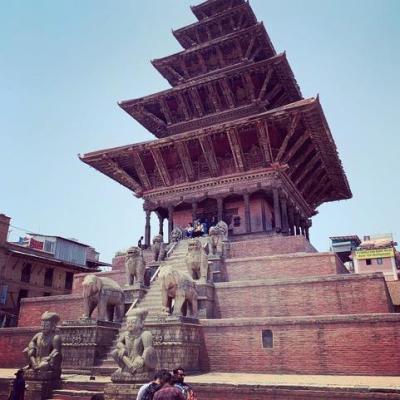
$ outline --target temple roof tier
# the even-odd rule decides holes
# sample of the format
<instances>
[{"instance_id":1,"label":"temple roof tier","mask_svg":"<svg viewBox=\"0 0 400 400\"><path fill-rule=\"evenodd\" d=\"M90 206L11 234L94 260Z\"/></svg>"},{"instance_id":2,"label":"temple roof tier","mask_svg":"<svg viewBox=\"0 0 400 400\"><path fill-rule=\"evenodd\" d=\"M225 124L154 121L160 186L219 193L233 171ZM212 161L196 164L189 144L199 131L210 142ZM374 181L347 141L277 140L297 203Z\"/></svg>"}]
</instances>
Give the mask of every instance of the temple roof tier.
<instances>
[{"instance_id":1,"label":"temple roof tier","mask_svg":"<svg viewBox=\"0 0 400 400\"><path fill-rule=\"evenodd\" d=\"M261 61L277 55L262 22L247 28L237 31L183 51L163 58L157 59L152 61L153 66L165 77L172 86L175 86L209 74L224 71L241 64Z\"/></svg>"},{"instance_id":2,"label":"temple roof tier","mask_svg":"<svg viewBox=\"0 0 400 400\"><path fill-rule=\"evenodd\" d=\"M172 30L174 35L183 48L187 49L208 42L212 40L249 27L254 25L258 22L248 2L242 4L210 17L206 18L194 23L176 30Z\"/></svg>"},{"instance_id":3,"label":"temple roof tier","mask_svg":"<svg viewBox=\"0 0 400 400\"><path fill-rule=\"evenodd\" d=\"M273 109L289 103L300 100L302 95L284 53L268 59L198 79L194 82L180 85L171 89L138 99L123 101L119 103L120 107L134 118L157 137L165 137L195 129L200 129L218 123L226 122L236 118L243 117Z\"/></svg>"},{"instance_id":4,"label":"temple roof tier","mask_svg":"<svg viewBox=\"0 0 400 400\"><path fill-rule=\"evenodd\" d=\"M257 177L278 169L282 175L308 206L313 209L324 202L350 198L352 195L327 124L318 98L311 98L280 107L260 114L214 125L201 130L196 130L153 141L89 153L80 157L83 161L135 192L138 197L150 198L159 192L161 197L166 191L193 192L199 185L207 190L219 186L222 179L236 180L243 176L257 184Z\"/></svg>"},{"instance_id":5,"label":"temple roof tier","mask_svg":"<svg viewBox=\"0 0 400 400\"><path fill-rule=\"evenodd\" d=\"M200 20L211 17L217 14L228 10L245 3L245 0L207 0L207 1L191 7L191 9L195 16Z\"/></svg>"}]
</instances>

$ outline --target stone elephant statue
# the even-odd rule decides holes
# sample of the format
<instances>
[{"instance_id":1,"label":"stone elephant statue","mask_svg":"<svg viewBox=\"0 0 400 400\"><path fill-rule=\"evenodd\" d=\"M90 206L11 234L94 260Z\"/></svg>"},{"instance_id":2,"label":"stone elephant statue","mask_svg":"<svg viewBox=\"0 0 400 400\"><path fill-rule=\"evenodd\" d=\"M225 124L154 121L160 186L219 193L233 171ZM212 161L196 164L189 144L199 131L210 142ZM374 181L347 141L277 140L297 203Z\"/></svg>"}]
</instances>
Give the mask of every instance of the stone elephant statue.
<instances>
[{"instance_id":1,"label":"stone elephant statue","mask_svg":"<svg viewBox=\"0 0 400 400\"><path fill-rule=\"evenodd\" d=\"M135 283L140 284L140 287L144 285L145 266L146 266L143 256L143 250L139 247L132 247L129 248L125 257L125 270L127 282L128 285L132 285Z\"/></svg>"},{"instance_id":2,"label":"stone elephant statue","mask_svg":"<svg viewBox=\"0 0 400 400\"><path fill-rule=\"evenodd\" d=\"M188 248L187 253L185 259L187 270L189 274L192 279L199 280L203 282L206 282L208 278L208 259L207 255L204 250L201 241L198 239L189 239L188 242Z\"/></svg>"},{"instance_id":3,"label":"stone elephant statue","mask_svg":"<svg viewBox=\"0 0 400 400\"><path fill-rule=\"evenodd\" d=\"M197 302L198 298L197 290L195 282L185 273L183 273L169 266L165 266L161 270L159 277L161 283L162 301L163 311L170 314L173 307L172 316L186 316L192 318L198 318L198 306ZM172 300L175 301L172 308Z\"/></svg>"},{"instance_id":4,"label":"stone elephant statue","mask_svg":"<svg viewBox=\"0 0 400 400\"><path fill-rule=\"evenodd\" d=\"M97 305L98 309L98 313L97 320L118 322L121 323L124 316L125 307L124 300L125 302L124 292L118 283L109 278L98 276L94 274L87 274L82 282L84 301L84 311L83 318L90 318Z\"/></svg>"},{"instance_id":5,"label":"stone elephant statue","mask_svg":"<svg viewBox=\"0 0 400 400\"><path fill-rule=\"evenodd\" d=\"M166 253L166 246L164 242L163 241L163 236L159 234L154 237L152 243L152 249L154 257L154 261L159 262L157 261L162 261L165 259Z\"/></svg>"}]
</instances>

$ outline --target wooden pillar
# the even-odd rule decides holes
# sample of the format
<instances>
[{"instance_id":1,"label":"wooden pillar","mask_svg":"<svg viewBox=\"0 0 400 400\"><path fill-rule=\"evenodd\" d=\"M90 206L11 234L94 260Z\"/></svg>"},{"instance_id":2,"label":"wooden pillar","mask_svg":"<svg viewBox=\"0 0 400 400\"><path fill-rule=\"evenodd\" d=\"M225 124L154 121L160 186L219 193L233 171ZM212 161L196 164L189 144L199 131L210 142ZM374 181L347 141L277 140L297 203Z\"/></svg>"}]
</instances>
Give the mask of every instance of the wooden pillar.
<instances>
[{"instance_id":1,"label":"wooden pillar","mask_svg":"<svg viewBox=\"0 0 400 400\"><path fill-rule=\"evenodd\" d=\"M288 209L288 215L289 225L290 235L294 236L295 235L294 220L294 210L293 206L289 206Z\"/></svg>"},{"instance_id":2,"label":"wooden pillar","mask_svg":"<svg viewBox=\"0 0 400 400\"><path fill-rule=\"evenodd\" d=\"M145 210L145 246L146 248L150 247L151 231L150 220L151 214L151 210Z\"/></svg>"},{"instance_id":3,"label":"wooden pillar","mask_svg":"<svg viewBox=\"0 0 400 400\"><path fill-rule=\"evenodd\" d=\"M250 233L251 231L251 222L250 207L250 203L249 199L250 199L249 193L244 193L243 195L245 210L245 225L246 233Z\"/></svg>"},{"instance_id":4,"label":"wooden pillar","mask_svg":"<svg viewBox=\"0 0 400 400\"><path fill-rule=\"evenodd\" d=\"M287 202L286 198L282 197L281 198L282 219L282 232L285 233L289 233L289 224L288 217Z\"/></svg>"},{"instance_id":5,"label":"wooden pillar","mask_svg":"<svg viewBox=\"0 0 400 400\"><path fill-rule=\"evenodd\" d=\"M220 197L218 198L217 199L217 220L218 222L223 220L223 199L224 198Z\"/></svg>"},{"instance_id":6,"label":"wooden pillar","mask_svg":"<svg viewBox=\"0 0 400 400\"><path fill-rule=\"evenodd\" d=\"M168 206L168 241L171 242L171 233L173 229L173 206Z\"/></svg>"},{"instance_id":7,"label":"wooden pillar","mask_svg":"<svg viewBox=\"0 0 400 400\"><path fill-rule=\"evenodd\" d=\"M309 232L309 225L307 224L305 228L305 234L306 238L309 242L310 239Z\"/></svg>"},{"instance_id":8,"label":"wooden pillar","mask_svg":"<svg viewBox=\"0 0 400 400\"><path fill-rule=\"evenodd\" d=\"M192 205L192 222L194 222L197 218L197 208L198 204L197 202L193 202Z\"/></svg>"},{"instance_id":9,"label":"wooden pillar","mask_svg":"<svg viewBox=\"0 0 400 400\"><path fill-rule=\"evenodd\" d=\"M281 217L279 193L278 189L274 188L276 189L273 189L273 195L274 215L275 225L274 227L276 232L281 232L282 228L282 222Z\"/></svg>"},{"instance_id":10,"label":"wooden pillar","mask_svg":"<svg viewBox=\"0 0 400 400\"><path fill-rule=\"evenodd\" d=\"M158 216L159 220L159 234L161 235L165 234L163 232L163 226L164 218L159 212Z\"/></svg>"}]
</instances>

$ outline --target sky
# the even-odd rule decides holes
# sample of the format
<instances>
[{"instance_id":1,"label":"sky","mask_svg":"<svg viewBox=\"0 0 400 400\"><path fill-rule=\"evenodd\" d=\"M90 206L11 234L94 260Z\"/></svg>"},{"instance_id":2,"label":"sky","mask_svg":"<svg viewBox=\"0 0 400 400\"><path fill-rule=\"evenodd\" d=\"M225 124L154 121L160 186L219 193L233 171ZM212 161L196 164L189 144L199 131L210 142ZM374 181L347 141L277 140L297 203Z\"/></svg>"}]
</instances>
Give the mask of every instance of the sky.
<instances>
[{"instance_id":1,"label":"sky","mask_svg":"<svg viewBox=\"0 0 400 400\"><path fill-rule=\"evenodd\" d=\"M129 190L81 162L77 154L154 139L148 131L116 105L118 101L145 96L168 88L168 82L151 66L150 61L182 50L170 31L196 21L188 6L199 3L195 0L120 0L116 1L94 0L71 1L67 0L10 1L0 0L0 169L0 212L12 217L11 240L29 231L75 238L96 248L104 261L110 261L116 251L135 244L144 231L144 214L141 200L135 198ZM284 50L305 98L320 94L320 99L353 193L351 200L322 204L313 220L310 240L319 251L329 250L329 236L351 234L364 235L391 232L400 241L399 213L399 175L400 51L400 2L396 0L251 0L257 19L263 21L278 54ZM158 221L153 217L153 234Z\"/></svg>"}]
</instances>

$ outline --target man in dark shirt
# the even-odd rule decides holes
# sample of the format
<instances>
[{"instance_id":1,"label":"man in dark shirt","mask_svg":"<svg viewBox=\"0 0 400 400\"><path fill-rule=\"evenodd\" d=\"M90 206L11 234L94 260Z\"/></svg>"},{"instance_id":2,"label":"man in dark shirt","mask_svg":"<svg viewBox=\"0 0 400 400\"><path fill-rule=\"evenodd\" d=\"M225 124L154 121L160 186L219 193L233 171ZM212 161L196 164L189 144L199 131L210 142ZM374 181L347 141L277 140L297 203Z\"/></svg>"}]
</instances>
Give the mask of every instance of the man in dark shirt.
<instances>
[{"instance_id":1,"label":"man in dark shirt","mask_svg":"<svg viewBox=\"0 0 400 400\"><path fill-rule=\"evenodd\" d=\"M197 400L197 398L191 386L184 382L185 372L183 368L179 367L173 370L173 380L174 386L178 388L184 396L185 400Z\"/></svg>"},{"instance_id":2,"label":"man in dark shirt","mask_svg":"<svg viewBox=\"0 0 400 400\"><path fill-rule=\"evenodd\" d=\"M153 398L155 400L185 400L185 398L179 389L171 385L172 376L168 371L164 371L166 372L163 372L160 379L162 387L155 394Z\"/></svg>"}]
</instances>

